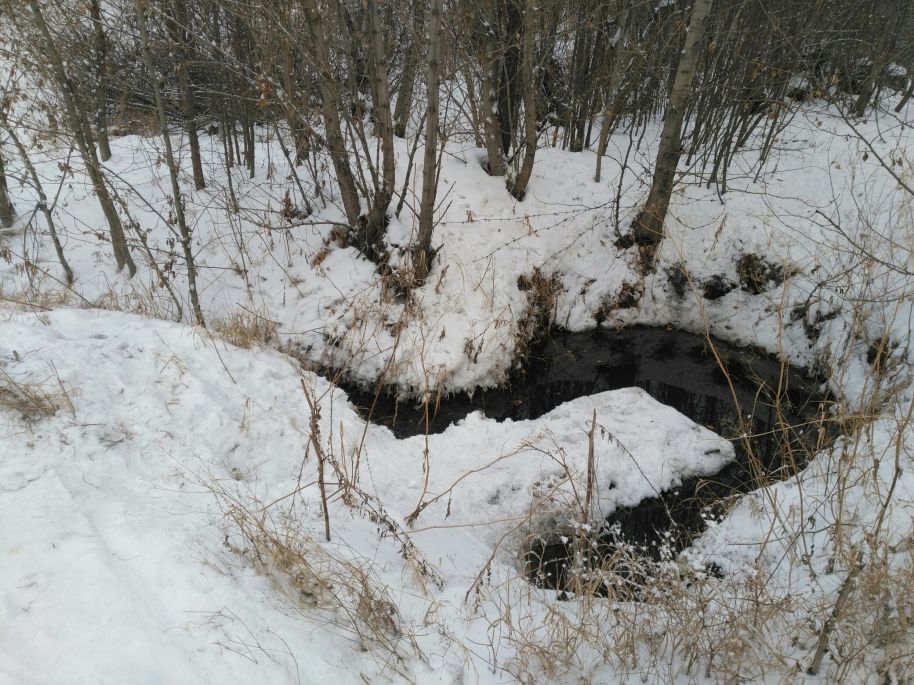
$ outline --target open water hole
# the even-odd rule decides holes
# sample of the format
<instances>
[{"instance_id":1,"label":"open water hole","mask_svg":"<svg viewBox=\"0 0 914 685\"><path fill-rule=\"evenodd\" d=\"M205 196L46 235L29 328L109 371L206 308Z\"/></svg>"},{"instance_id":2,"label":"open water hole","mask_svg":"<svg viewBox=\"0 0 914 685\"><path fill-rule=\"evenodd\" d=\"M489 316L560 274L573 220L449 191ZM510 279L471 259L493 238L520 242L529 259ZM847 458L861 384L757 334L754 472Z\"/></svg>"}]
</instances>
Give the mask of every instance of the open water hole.
<instances>
[{"instance_id":1,"label":"open water hole","mask_svg":"<svg viewBox=\"0 0 914 685\"><path fill-rule=\"evenodd\" d=\"M830 436L822 419L827 398L824 381L763 354L687 332L651 327L631 327L617 331L604 329L580 333L553 331L504 387L443 397L437 407L429 407L428 426L425 408L413 400L400 401L392 395L347 387L351 399L367 419L389 426L398 437L440 432L476 409L493 419L535 419L569 399L636 385L653 397L734 443L736 458L715 474L685 479L680 486L641 501L637 506L619 508L607 516L601 531L589 542L594 551L590 559L605 558L623 545L654 561L673 557L706 529L709 520L720 520L734 497L795 474ZM575 541L566 535L545 534L524 552L527 575L540 585L562 589L568 586Z\"/></svg>"}]
</instances>

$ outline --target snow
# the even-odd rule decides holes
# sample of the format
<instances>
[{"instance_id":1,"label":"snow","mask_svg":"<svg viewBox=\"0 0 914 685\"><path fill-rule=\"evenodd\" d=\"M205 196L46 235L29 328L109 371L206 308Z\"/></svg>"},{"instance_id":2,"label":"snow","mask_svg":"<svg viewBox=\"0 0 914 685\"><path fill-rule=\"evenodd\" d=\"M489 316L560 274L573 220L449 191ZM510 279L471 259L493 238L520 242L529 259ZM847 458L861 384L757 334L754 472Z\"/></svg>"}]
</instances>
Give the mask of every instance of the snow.
<instances>
[{"instance_id":1,"label":"snow","mask_svg":"<svg viewBox=\"0 0 914 685\"><path fill-rule=\"evenodd\" d=\"M386 371L389 381L417 392L443 383L449 390L499 384L514 362L516 336L528 311L527 295L516 287L518 276L537 268L562 280L555 311L556 323L576 331L595 326L595 313L627 284L641 282L636 254L615 249L614 220L618 211L620 231L631 221L643 193L641 168L651 166L651 139L631 157L616 203L618 176L628 142L621 132L611 139L602 183L593 183L594 154L541 149L526 200L517 203L506 191L503 179L489 177L479 164L485 153L457 140L449 144L441 174L443 209L433 242L442 249L426 286L417 292L415 309L393 299L367 260L330 242L331 223L343 217L332 203L307 220L288 222L276 214L290 185L272 130L260 129L265 139L255 180L234 169L233 182L243 212L230 214L219 139L202 136L210 189L186 195L188 217L194 228L203 311L214 321L247 310L276 321L280 338L294 344L316 366L344 366L353 378L373 381ZM666 240L638 308L611 312L607 324L658 323L711 332L725 339L778 352L802 365L846 348L846 341L832 338L849 328L846 311L829 324L819 344L810 347L799 324L783 332L779 323L796 302L829 309L860 285L848 277L849 250L866 230L860 216L881 226L896 219L905 206L903 197L889 191L884 170L834 111L814 104L800 112L778 138L768 172L755 181L756 150L750 149L736 160L726 195L690 182L673 199ZM0 262L0 284L6 296L18 299L30 290L51 291L75 304L93 303L172 319L177 310L141 253L135 254L141 273L130 282L114 272L99 209L81 172L61 180L57 164L65 160L51 150L35 159L49 190L64 182L58 206L65 250L76 272L75 294L61 292L56 257L46 244L38 252L24 234L7 241L9 264ZM162 263L176 250L162 208L168 206L168 181L157 164L159 141L130 136L114 140L115 157L107 165L121 194L132 199L129 210ZM681 262L699 280L718 273L736 282L734 264L743 253L774 255L794 273L782 290L762 299L738 290L700 307L671 297L664 269ZM909 139L902 123L864 124L863 130L886 160L903 156ZM417 228L408 208L388 229L394 267ZM185 321L190 317L181 257L175 257L173 288L182 301ZM12 184L13 199L26 217L35 200L26 184ZM875 256L892 264L898 258L886 244L874 243ZM899 288L898 277L886 272L879 289ZM404 162L410 142L397 140L397 155ZM471 364L464 351L469 340L477 351Z\"/></svg>"},{"instance_id":2,"label":"snow","mask_svg":"<svg viewBox=\"0 0 914 685\"><path fill-rule=\"evenodd\" d=\"M236 349L191 327L116 312L60 309L45 314L8 311L0 328L0 369L17 383L65 391L73 408L32 422L7 411L2 424L3 459L0 463L0 551L11 564L0 577L0 673L12 682L25 673L35 682L327 682L355 682L378 666L318 618L294 617L249 564L226 553L218 499L209 489L229 488L237 497L267 503L295 492L299 480L313 482L293 496L305 526L321 530L313 457L307 459L309 412L299 379L321 397L321 429L330 450L341 434L357 437L365 427L341 394L279 353ZM459 601L501 540L493 576L513 579L524 533L547 519L571 526L576 504L574 490L584 478L591 411L597 411L595 521L618 505L630 505L691 475L712 473L733 456L731 444L636 389L625 389L570 401L536 421L496 423L476 413L439 435L398 440L385 427L367 426L362 466L368 494L383 502L389 515L401 522L422 499L422 478L428 476L426 500L451 493L422 511L411 538L443 580L443 587L423 594L403 578L409 569L392 543L379 538L374 525L335 496L331 510L332 549L372 564L380 580L415 597L397 603L416 626L435 604L452 630L470 632ZM446 682L465 667L447 656L432 675L418 657L408 667L414 682ZM420 640L428 650L443 649L435 635ZM426 474L421 473L423 450L430 454Z\"/></svg>"},{"instance_id":3,"label":"snow","mask_svg":"<svg viewBox=\"0 0 914 685\"><path fill-rule=\"evenodd\" d=\"M65 293L53 252L29 222L36 198L12 154L8 166L20 222L0 239L0 378L41 389L60 404L53 417L26 417L0 408L0 683L509 682L531 626L586 609L520 579L519 556L531 534L571 531L579 522L591 416L597 414L594 520L696 474L713 474L732 454L732 445L634 388L579 398L534 421L496 423L476 413L439 435L398 440L386 428L365 424L320 371L342 366L355 381L386 380L420 394L499 385L513 366L530 303L517 281L537 269L561 283L553 309L555 324L574 330L639 323L677 326L760 348L801 365L835 368L830 380L846 409L879 407L878 418L856 437L822 450L803 473L744 498L683 557L697 569L712 561L729 575L711 604L722 606L737 580L764 577L771 597L828 614L845 576L834 532L842 525L859 543L880 514L901 444L895 502L884 511L893 568L903 567L914 511L913 433L904 411L914 396L909 345L914 317L909 248L914 243L911 204L879 160L910 179L911 127L888 112L852 127L831 107L814 102L804 106L778 135L770 167L756 179L757 140L738 156L722 196L685 171L677 187L655 271L642 277L636 252L613 245L643 199L657 131L651 128L619 180L629 138L621 132L612 137L601 183L593 182L594 154L541 149L526 200L518 202L480 167L484 153L457 135L448 142L441 174L441 210L433 244L442 248L426 285L409 302L396 299L370 263L330 238L342 214L331 198L305 221L286 221L277 212L293 184L270 131L261 128L256 178L232 171L241 213L230 213L219 139L202 136L209 189L186 196L194 231L204 312L213 329L239 313L274 322L283 350L235 348L200 328L173 321L178 310L141 253L133 281L114 271L100 213L78 159L62 174L68 148L52 141L33 154L47 190L61 189L55 215L78 282ZM399 611L396 630L381 628L398 656L366 639L359 599L339 576L327 600L302 598L278 561L261 562L237 525L239 502L261 516L267 533L299 540L334 574L358 572ZM161 265L174 250L166 216L168 187L156 139L117 137L108 172ZM534 669L532 682L639 682L643 675L619 657L581 649L575 670L553 677ZM332 468L328 478L331 542L325 541L309 407L301 381L320 404L320 444L335 466L358 478L355 493L338 493ZM797 664L807 664L819 628L797 607L797 622L767 626L759 651L776 645ZM758 296L739 287L735 263L749 253L786 267L787 278ZM401 263L417 227L408 209L387 228L394 267ZM673 651L650 655L659 680L681 682L691 676ZM875 388L866 350L885 335L894 343L880 386ZM713 302L699 297L703 284L718 274L738 286ZM665 270L682 264L698 290L676 296ZM633 309L610 306L626 283L644 289ZM182 260L177 258L171 283L189 320ZM773 682L795 679L797 673L781 663L762 676ZM401 175L410 141L396 141ZM865 455L847 471L848 455Z\"/></svg>"}]
</instances>

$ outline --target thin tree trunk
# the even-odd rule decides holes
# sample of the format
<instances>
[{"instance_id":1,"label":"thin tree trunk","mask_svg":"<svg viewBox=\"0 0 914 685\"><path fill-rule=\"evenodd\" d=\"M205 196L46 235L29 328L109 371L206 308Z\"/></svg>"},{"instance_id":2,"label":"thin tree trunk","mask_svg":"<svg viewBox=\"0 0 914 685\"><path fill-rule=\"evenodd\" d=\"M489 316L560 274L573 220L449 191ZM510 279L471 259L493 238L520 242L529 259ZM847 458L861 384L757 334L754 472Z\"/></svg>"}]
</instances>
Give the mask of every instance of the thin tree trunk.
<instances>
[{"instance_id":1,"label":"thin tree trunk","mask_svg":"<svg viewBox=\"0 0 914 685\"><path fill-rule=\"evenodd\" d=\"M43 214L60 264L64 272L66 287L72 286L74 279L73 272L66 258L56 230L56 225L41 182L24 146L16 134L12 127L8 126L4 116L4 125L28 172L39 198L39 208ZM5 190L2 162L2 157L0 157L0 210L2 210L2 197Z\"/></svg>"},{"instance_id":2,"label":"thin tree trunk","mask_svg":"<svg viewBox=\"0 0 914 685\"><path fill-rule=\"evenodd\" d=\"M419 141L421 137L418 133L413 138L412 145L409 154L400 197L395 210L395 217L399 218L406 201L412 175L412 171ZM419 121L419 128L424 127L427 115L425 111Z\"/></svg>"},{"instance_id":3,"label":"thin tree trunk","mask_svg":"<svg viewBox=\"0 0 914 685\"><path fill-rule=\"evenodd\" d=\"M275 133L282 152L286 160L289 165L291 174L301 194L305 207L306 213L309 217L313 211L305 190L301 182L301 180L295 168L296 164L293 161L285 143L278 125L274 124Z\"/></svg>"},{"instance_id":4,"label":"thin tree trunk","mask_svg":"<svg viewBox=\"0 0 914 685\"><path fill-rule=\"evenodd\" d=\"M295 147L295 164L300 165L308 158L310 147L310 128L303 120L298 110L298 98L292 49L288 39L283 34L282 41L282 58L280 66L286 101L285 105L286 111L286 117L293 139Z\"/></svg>"},{"instance_id":5,"label":"thin tree trunk","mask_svg":"<svg viewBox=\"0 0 914 685\"><path fill-rule=\"evenodd\" d=\"M485 62L481 84L482 105L484 118L483 123L486 147L488 155L488 173L492 176L505 176L505 166L501 143L501 129L498 116L498 102L496 92L498 77L499 65L498 50L493 38L487 37L485 41Z\"/></svg>"},{"instance_id":6,"label":"thin tree trunk","mask_svg":"<svg viewBox=\"0 0 914 685\"><path fill-rule=\"evenodd\" d=\"M6 228L12 227L15 217L15 210L9 196L4 161L2 155L2 150L0 150L0 225Z\"/></svg>"},{"instance_id":7,"label":"thin tree trunk","mask_svg":"<svg viewBox=\"0 0 914 685\"><path fill-rule=\"evenodd\" d=\"M526 192L527 187L532 174L538 139L536 108L536 98L534 80L534 21L535 15L534 0L526 0L527 4L524 12L523 31L523 47L521 73L523 96L525 136L525 149L522 165L511 189L511 193L517 200L522 200Z\"/></svg>"},{"instance_id":8,"label":"thin tree trunk","mask_svg":"<svg viewBox=\"0 0 914 685\"><path fill-rule=\"evenodd\" d=\"M619 28L619 37L616 48L610 74L608 92L599 134L595 175L594 182L601 182L602 160L606 153L610 128L614 123L618 109L617 99L619 95L618 91L622 76L623 65L627 63L627 52L626 15L623 11L620 19Z\"/></svg>"},{"instance_id":9,"label":"thin tree trunk","mask_svg":"<svg viewBox=\"0 0 914 685\"><path fill-rule=\"evenodd\" d=\"M63 61L49 30L36 0L29 0L29 5L34 21L40 32L45 45L46 54L50 61L64 101L65 107L75 141L85 164L90 180L108 224L118 272L126 266L129 278L136 274L136 267L129 252L121 220L106 187L89 122L64 68Z\"/></svg>"},{"instance_id":10,"label":"thin tree trunk","mask_svg":"<svg viewBox=\"0 0 914 685\"><path fill-rule=\"evenodd\" d=\"M90 16L93 24L96 80L96 114L95 119L100 161L108 161L112 156L107 131L108 83L107 70L107 46L101 14L99 0L91 0L90 9Z\"/></svg>"},{"instance_id":11,"label":"thin tree trunk","mask_svg":"<svg viewBox=\"0 0 914 685\"><path fill-rule=\"evenodd\" d=\"M907 104L914 94L914 67L909 67L907 70L910 82L906 91L902 98L896 106L894 111L897 113L901 111Z\"/></svg>"},{"instance_id":12,"label":"thin tree trunk","mask_svg":"<svg viewBox=\"0 0 914 685\"><path fill-rule=\"evenodd\" d=\"M243 104L239 102L237 109L234 113L238 123L237 127L234 119L230 121L229 129L230 133L230 141L233 153L233 165L242 165L242 153L238 139L238 128L242 126L242 134L244 131L244 125L245 117Z\"/></svg>"},{"instance_id":13,"label":"thin tree trunk","mask_svg":"<svg viewBox=\"0 0 914 685\"><path fill-rule=\"evenodd\" d=\"M387 213L393 194L395 182L395 163L393 137L394 124L391 115L387 53L380 21L377 0L367 0L367 9L371 43L374 81L373 93L375 98L374 115L376 123L376 130L381 142L381 172L380 186L376 187L365 230L366 254L375 261L381 256L378 252L380 240L387 223Z\"/></svg>"},{"instance_id":14,"label":"thin tree trunk","mask_svg":"<svg viewBox=\"0 0 914 685\"><path fill-rule=\"evenodd\" d=\"M861 551L857 550L854 554L854 558L845 578L840 587L836 602L831 613L824 623L820 632L815 653L812 661L806 673L814 676L818 674L824 657L828 649L828 642L831 634L845 610L855 585L857 577L863 568Z\"/></svg>"},{"instance_id":15,"label":"thin tree trunk","mask_svg":"<svg viewBox=\"0 0 914 685\"><path fill-rule=\"evenodd\" d=\"M394 134L400 138L405 138L411 108L413 91L415 86L416 66L418 59L414 43L409 49L403 69L394 112Z\"/></svg>"},{"instance_id":16,"label":"thin tree trunk","mask_svg":"<svg viewBox=\"0 0 914 685\"><path fill-rule=\"evenodd\" d=\"M474 81L474 76L467 68L464 73L467 92L468 112L473 130L474 140L476 146L481 148L485 146L484 136L482 130L483 124L481 123L484 117L480 114Z\"/></svg>"},{"instance_id":17,"label":"thin tree trunk","mask_svg":"<svg viewBox=\"0 0 914 685\"><path fill-rule=\"evenodd\" d=\"M145 61L151 77L155 104L157 110L172 190L175 212L187 269L189 295L196 323L205 328L205 322L199 300L196 281L196 267L193 255L190 230L186 222L182 197L178 180L178 171L168 131L167 115L161 93L161 86L156 71L151 51L143 6L144 0L135 0L135 7Z\"/></svg>"},{"instance_id":18,"label":"thin tree trunk","mask_svg":"<svg viewBox=\"0 0 914 685\"><path fill-rule=\"evenodd\" d=\"M182 100L191 156L193 177L196 190L201 190L206 187L202 164L201 153L197 128L196 109L194 89L190 80L186 63L180 69L182 84Z\"/></svg>"},{"instance_id":19,"label":"thin tree trunk","mask_svg":"<svg viewBox=\"0 0 914 685\"><path fill-rule=\"evenodd\" d=\"M681 154L681 135L685 109L694 75L702 52L701 48L712 6L714 0L694 0L689 26L686 32L684 47L679 59L667 109L655 164L652 184L647 201L633 224L635 241L640 244L658 245L663 237L663 226L672 193L675 174Z\"/></svg>"},{"instance_id":20,"label":"thin tree trunk","mask_svg":"<svg viewBox=\"0 0 914 685\"><path fill-rule=\"evenodd\" d=\"M427 85L427 93L428 107L426 119L425 144L423 163L423 183L419 222L419 229L416 252L415 277L417 284L422 284L429 273L432 258L431 245L433 226L433 217L437 188L437 161L436 157L439 120L439 101L441 42L440 33L442 0L432 0L429 22L429 55Z\"/></svg>"},{"instance_id":21,"label":"thin tree trunk","mask_svg":"<svg viewBox=\"0 0 914 685\"><path fill-rule=\"evenodd\" d=\"M884 69L886 61L885 57L889 50L892 34L890 30L882 29L878 34L878 39L872 46L870 52L870 68L854 106L854 114L861 119L865 115L867 106L869 105L880 86L883 79ZM870 12L870 17L875 17L878 6L878 0L874 0ZM883 15L883 19L896 19L897 17L887 17Z\"/></svg>"},{"instance_id":22,"label":"thin tree trunk","mask_svg":"<svg viewBox=\"0 0 914 685\"><path fill-rule=\"evenodd\" d=\"M340 100L336 85L336 80L330 65L329 58L321 16L315 0L302 0L311 39L310 46L318 74L318 81L322 104L322 113L325 127L328 153L334 166L347 220L351 230L357 230L360 223L360 207L359 196L349 161L341 126L339 108Z\"/></svg>"},{"instance_id":23,"label":"thin tree trunk","mask_svg":"<svg viewBox=\"0 0 914 685\"><path fill-rule=\"evenodd\" d=\"M882 56L886 40L881 40L879 46L871 52L871 65L869 71L854 105L854 115L859 118L864 117L867 108L875 95L880 84L883 69Z\"/></svg>"},{"instance_id":24,"label":"thin tree trunk","mask_svg":"<svg viewBox=\"0 0 914 685\"><path fill-rule=\"evenodd\" d=\"M521 35L523 22L521 0L502 0L506 20L506 44L503 49L503 56L499 61L498 112L501 138L502 154L507 155L513 144L521 98L519 85L521 62L521 49L519 36Z\"/></svg>"},{"instance_id":25,"label":"thin tree trunk","mask_svg":"<svg viewBox=\"0 0 914 685\"><path fill-rule=\"evenodd\" d=\"M577 33L575 50L579 54L574 67L573 89L574 97L571 109L571 118L568 129L568 133L570 137L569 150L573 152L580 152L584 149L586 125L590 114L590 99L587 91L590 83L591 65L593 53L593 37L591 31L587 28L580 28Z\"/></svg>"},{"instance_id":26,"label":"thin tree trunk","mask_svg":"<svg viewBox=\"0 0 914 685\"><path fill-rule=\"evenodd\" d=\"M256 136L255 124L249 104L245 103L242 107L243 112L242 123L243 154L245 166L248 170L250 178L254 178L256 174L255 144Z\"/></svg>"},{"instance_id":27,"label":"thin tree trunk","mask_svg":"<svg viewBox=\"0 0 914 685\"><path fill-rule=\"evenodd\" d=\"M414 18L413 31L408 49L407 49L394 111L394 135L400 138L404 138L410 116L417 69L421 51L421 43L420 39L423 33L425 18L425 0L417 0L413 5Z\"/></svg>"},{"instance_id":28,"label":"thin tree trunk","mask_svg":"<svg viewBox=\"0 0 914 685\"><path fill-rule=\"evenodd\" d=\"M191 156L193 178L196 191L205 189L205 180L203 171L197 126L195 92L190 73L190 65L192 58L188 10L184 0L174 0L174 35L179 47L179 60L178 71L181 88L181 100Z\"/></svg>"}]
</instances>

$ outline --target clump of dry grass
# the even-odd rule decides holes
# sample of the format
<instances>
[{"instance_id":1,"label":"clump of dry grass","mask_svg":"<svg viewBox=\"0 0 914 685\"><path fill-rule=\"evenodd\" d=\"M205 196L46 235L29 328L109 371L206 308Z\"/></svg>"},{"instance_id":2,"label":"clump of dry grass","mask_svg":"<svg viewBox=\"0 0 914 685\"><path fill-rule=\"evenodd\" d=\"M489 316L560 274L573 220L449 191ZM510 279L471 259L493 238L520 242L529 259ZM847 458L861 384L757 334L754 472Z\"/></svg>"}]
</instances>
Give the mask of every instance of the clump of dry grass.
<instances>
[{"instance_id":1,"label":"clump of dry grass","mask_svg":"<svg viewBox=\"0 0 914 685\"><path fill-rule=\"evenodd\" d=\"M535 267L530 275L522 274L517 281L517 287L527 295L528 307L525 317L518 322L515 340L515 359L525 359L528 351L546 335L554 319L558 298L562 291L562 283L558 272L547 274Z\"/></svg>"},{"instance_id":2,"label":"clump of dry grass","mask_svg":"<svg viewBox=\"0 0 914 685\"><path fill-rule=\"evenodd\" d=\"M213 321L211 325L212 333L233 345L247 349L260 346L268 346L278 341L277 323L262 314L247 310L243 310L234 313L224 318Z\"/></svg>"},{"instance_id":3,"label":"clump of dry grass","mask_svg":"<svg viewBox=\"0 0 914 685\"><path fill-rule=\"evenodd\" d=\"M400 669L409 657L419 655L419 649L385 586L376 578L371 561L354 555L337 553L314 537L296 514L275 504L266 506L253 499L245 501L218 483L211 482L208 486L216 497L223 512L225 546L270 580L281 598L304 617L329 625L343 637L355 643L359 650L375 653L380 664L404 676Z\"/></svg>"},{"instance_id":4,"label":"clump of dry grass","mask_svg":"<svg viewBox=\"0 0 914 685\"><path fill-rule=\"evenodd\" d=\"M74 408L68 392L55 370L53 384L18 381L5 371L0 368L0 409L16 414L28 422L33 422L53 415L61 410L72 412Z\"/></svg>"},{"instance_id":5,"label":"clump of dry grass","mask_svg":"<svg viewBox=\"0 0 914 685\"><path fill-rule=\"evenodd\" d=\"M78 298L70 291L51 286L46 288L36 288L13 291L4 290L0 283L0 303L8 304L14 309L46 311L79 304Z\"/></svg>"},{"instance_id":6,"label":"clump of dry grass","mask_svg":"<svg viewBox=\"0 0 914 685\"><path fill-rule=\"evenodd\" d=\"M334 453L335 444L346 455L342 433L337 441L332 431L325 442L321 433L321 399L303 379L301 384L310 412L304 461L308 459L313 447L318 475L316 486L323 525L323 536L313 529L310 516L303 516L302 484L293 491L266 504L247 493L240 494L233 481L221 482L213 478L198 479L215 497L222 511L225 546L270 580L281 598L307 620L319 622L374 656L381 667L381 676L395 676L412 683L406 664L409 660L425 658L415 638L417 621L411 622L400 613L387 585L379 578L373 561L360 555L331 531L331 510L328 505L328 487L334 488L329 497L376 525L379 539L391 541L421 587L431 583L441 589L443 582L436 569L427 562L413 543L407 531L387 513L377 498L358 487L358 456L349 461ZM353 451L359 455L362 448L359 444Z\"/></svg>"}]
</instances>

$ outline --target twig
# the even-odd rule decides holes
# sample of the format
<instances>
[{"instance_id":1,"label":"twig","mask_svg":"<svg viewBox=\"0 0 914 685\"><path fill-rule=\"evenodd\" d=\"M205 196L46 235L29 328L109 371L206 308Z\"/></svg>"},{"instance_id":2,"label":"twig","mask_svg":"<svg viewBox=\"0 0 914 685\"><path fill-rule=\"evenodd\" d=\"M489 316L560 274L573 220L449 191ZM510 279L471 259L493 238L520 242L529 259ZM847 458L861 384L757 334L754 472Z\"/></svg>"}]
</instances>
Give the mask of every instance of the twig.
<instances>
[{"instance_id":1,"label":"twig","mask_svg":"<svg viewBox=\"0 0 914 685\"><path fill-rule=\"evenodd\" d=\"M839 617L843 612L844 608L848 601L856 578L863 566L861 562L862 553L859 549L854 552L854 560L842 585L832 613L825 622L819 635L816 651L812 661L806 673L810 675L818 675L824 655L827 650L829 638L837 623Z\"/></svg>"},{"instance_id":2,"label":"twig","mask_svg":"<svg viewBox=\"0 0 914 685\"><path fill-rule=\"evenodd\" d=\"M310 394L305 384L304 378L300 378L301 386L306 400L309 406L311 415L310 420L310 440L315 450L318 464L318 484L320 490L325 532L325 539L329 542L331 538L329 512L325 486L324 469L325 456L320 443L320 432L319 425L320 411L319 407Z\"/></svg>"}]
</instances>

